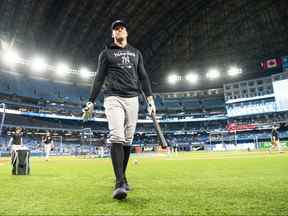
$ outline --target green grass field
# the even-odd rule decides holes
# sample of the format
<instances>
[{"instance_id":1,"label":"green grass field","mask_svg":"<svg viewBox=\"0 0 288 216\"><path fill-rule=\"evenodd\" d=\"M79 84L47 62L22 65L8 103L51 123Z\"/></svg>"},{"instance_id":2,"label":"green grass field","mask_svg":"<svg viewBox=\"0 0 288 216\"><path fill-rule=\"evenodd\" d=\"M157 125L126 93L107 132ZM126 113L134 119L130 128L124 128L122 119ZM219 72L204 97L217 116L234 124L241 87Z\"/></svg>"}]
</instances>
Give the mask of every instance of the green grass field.
<instances>
[{"instance_id":1,"label":"green grass field","mask_svg":"<svg viewBox=\"0 0 288 216\"><path fill-rule=\"evenodd\" d=\"M178 153L178 155L160 155L156 157L132 156L128 169L128 179L133 188L125 201L118 201L111 198L114 181L112 168L110 159L56 158L52 157L48 163L42 158L31 158L31 176L11 176L11 169L8 159L0 158L0 215L131 215L288 215L288 153L246 152L236 152L212 153ZM140 163L136 165L132 161L136 159Z\"/></svg>"}]
</instances>

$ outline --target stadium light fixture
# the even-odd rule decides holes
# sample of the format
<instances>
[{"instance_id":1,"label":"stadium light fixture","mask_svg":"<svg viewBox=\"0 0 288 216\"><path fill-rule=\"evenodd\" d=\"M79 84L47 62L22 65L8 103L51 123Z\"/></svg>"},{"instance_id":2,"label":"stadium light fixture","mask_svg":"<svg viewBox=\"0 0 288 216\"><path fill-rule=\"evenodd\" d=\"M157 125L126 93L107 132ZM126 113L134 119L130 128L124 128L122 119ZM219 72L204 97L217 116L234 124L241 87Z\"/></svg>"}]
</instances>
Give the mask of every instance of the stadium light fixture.
<instances>
[{"instance_id":1,"label":"stadium light fixture","mask_svg":"<svg viewBox=\"0 0 288 216\"><path fill-rule=\"evenodd\" d=\"M235 66L231 66L228 70L228 75L233 77L238 75L242 73L242 69Z\"/></svg>"},{"instance_id":2,"label":"stadium light fixture","mask_svg":"<svg viewBox=\"0 0 288 216\"><path fill-rule=\"evenodd\" d=\"M176 74L170 74L168 77L168 83L171 84L176 84L177 82L177 81L181 80L181 77Z\"/></svg>"},{"instance_id":3,"label":"stadium light fixture","mask_svg":"<svg viewBox=\"0 0 288 216\"><path fill-rule=\"evenodd\" d=\"M46 70L47 69L47 65L45 59L42 57L34 57L31 62L31 70L35 71L36 72L42 72Z\"/></svg>"},{"instance_id":4,"label":"stadium light fixture","mask_svg":"<svg viewBox=\"0 0 288 216\"><path fill-rule=\"evenodd\" d=\"M20 57L17 51L13 49L7 49L9 50L5 50L2 55L2 59L4 64L6 64L6 65L11 67L15 66L16 63L20 62Z\"/></svg>"},{"instance_id":5,"label":"stadium light fixture","mask_svg":"<svg viewBox=\"0 0 288 216\"><path fill-rule=\"evenodd\" d=\"M67 64L63 63L59 63L56 67L56 71L59 75L63 75L67 74L70 70L69 66Z\"/></svg>"},{"instance_id":6,"label":"stadium light fixture","mask_svg":"<svg viewBox=\"0 0 288 216\"><path fill-rule=\"evenodd\" d=\"M215 69L210 69L206 75L207 78L212 80L217 79L220 77L220 73L218 69L214 68Z\"/></svg>"},{"instance_id":7,"label":"stadium light fixture","mask_svg":"<svg viewBox=\"0 0 288 216\"><path fill-rule=\"evenodd\" d=\"M185 75L185 80L189 82L189 83L193 83L194 84L198 82L199 78L198 74L191 72Z\"/></svg>"},{"instance_id":8,"label":"stadium light fixture","mask_svg":"<svg viewBox=\"0 0 288 216\"><path fill-rule=\"evenodd\" d=\"M0 42L1 40L1 49L4 50L8 50L9 48L9 44L5 41L1 39Z\"/></svg>"},{"instance_id":9,"label":"stadium light fixture","mask_svg":"<svg viewBox=\"0 0 288 216\"><path fill-rule=\"evenodd\" d=\"M91 76L91 72L88 68L84 67L83 66L80 70L80 76L85 79L89 78Z\"/></svg>"}]
</instances>

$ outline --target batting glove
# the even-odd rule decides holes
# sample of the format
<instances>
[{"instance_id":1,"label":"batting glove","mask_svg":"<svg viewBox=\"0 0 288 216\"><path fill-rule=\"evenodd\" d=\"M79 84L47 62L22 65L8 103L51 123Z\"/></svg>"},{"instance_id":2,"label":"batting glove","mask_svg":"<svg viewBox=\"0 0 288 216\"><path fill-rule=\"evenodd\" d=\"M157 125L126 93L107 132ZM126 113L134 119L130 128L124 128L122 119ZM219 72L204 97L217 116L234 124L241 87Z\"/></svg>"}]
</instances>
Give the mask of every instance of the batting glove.
<instances>
[{"instance_id":1,"label":"batting glove","mask_svg":"<svg viewBox=\"0 0 288 216\"><path fill-rule=\"evenodd\" d=\"M156 114L156 109L154 101L153 96L149 96L148 98L147 96L148 105L147 110L150 116L152 113Z\"/></svg>"},{"instance_id":2,"label":"batting glove","mask_svg":"<svg viewBox=\"0 0 288 216\"><path fill-rule=\"evenodd\" d=\"M94 105L92 102L87 102L85 108L81 111L83 111L82 118L84 122L85 122L91 119L93 115Z\"/></svg>"}]
</instances>

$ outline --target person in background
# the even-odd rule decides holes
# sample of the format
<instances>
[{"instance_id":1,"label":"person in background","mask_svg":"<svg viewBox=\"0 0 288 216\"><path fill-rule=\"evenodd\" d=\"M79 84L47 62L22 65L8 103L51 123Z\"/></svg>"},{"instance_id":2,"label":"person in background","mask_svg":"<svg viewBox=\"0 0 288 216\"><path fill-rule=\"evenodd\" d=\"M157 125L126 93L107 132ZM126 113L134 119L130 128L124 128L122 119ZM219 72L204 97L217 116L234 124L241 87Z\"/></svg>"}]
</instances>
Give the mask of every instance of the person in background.
<instances>
[{"instance_id":1,"label":"person in background","mask_svg":"<svg viewBox=\"0 0 288 216\"><path fill-rule=\"evenodd\" d=\"M53 140L50 132L48 131L44 137L42 137L42 142L44 145L45 156L45 160L48 161L50 154L50 152L53 147Z\"/></svg>"},{"instance_id":2,"label":"person in background","mask_svg":"<svg viewBox=\"0 0 288 216\"><path fill-rule=\"evenodd\" d=\"M273 152L271 151L276 149L280 152L281 152L281 148L279 134L277 130L277 126L275 125L272 126L271 137L271 142L272 146L269 148L269 152Z\"/></svg>"},{"instance_id":3,"label":"person in background","mask_svg":"<svg viewBox=\"0 0 288 216\"><path fill-rule=\"evenodd\" d=\"M24 147L23 142L23 132L21 127L18 127L16 128L14 133L12 133L12 135L9 141L9 146L11 146L11 152L14 151L15 151Z\"/></svg>"}]
</instances>

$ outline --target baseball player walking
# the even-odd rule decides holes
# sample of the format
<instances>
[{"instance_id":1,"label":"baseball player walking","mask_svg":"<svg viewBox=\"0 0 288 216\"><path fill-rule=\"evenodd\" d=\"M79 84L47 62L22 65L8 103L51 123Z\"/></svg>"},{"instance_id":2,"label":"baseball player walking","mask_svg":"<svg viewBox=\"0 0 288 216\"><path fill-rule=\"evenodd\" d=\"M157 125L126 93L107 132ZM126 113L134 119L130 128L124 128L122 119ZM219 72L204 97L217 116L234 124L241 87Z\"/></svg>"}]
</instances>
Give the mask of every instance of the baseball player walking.
<instances>
[{"instance_id":1,"label":"baseball player walking","mask_svg":"<svg viewBox=\"0 0 288 216\"><path fill-rule=\"evenodd\" d=\"M109 48L103 50L99 56L97 70L91 92L90 98L84 109L83 118L84 121L92 117L94 106L94 102L100 91L103 85L105 113L108 121L108 125L110 133L111 151L111 155L112 163L116 180L115 188L112 194L112 197L120 200L126 198L127 193L130 189L126 176L126 170L130 154L130 145L132 142L138 117L138 106L139 85L141 84L149 105L148 110L149 114L156 111L151 89L150 81L144 67L142 55L140 51L128 44L127 39L128 35L127 28L127 24L122 20L115 20L111 26L113 42Z\"/></svg>"}]
</instances>

